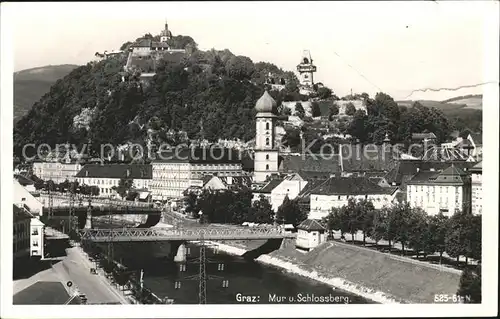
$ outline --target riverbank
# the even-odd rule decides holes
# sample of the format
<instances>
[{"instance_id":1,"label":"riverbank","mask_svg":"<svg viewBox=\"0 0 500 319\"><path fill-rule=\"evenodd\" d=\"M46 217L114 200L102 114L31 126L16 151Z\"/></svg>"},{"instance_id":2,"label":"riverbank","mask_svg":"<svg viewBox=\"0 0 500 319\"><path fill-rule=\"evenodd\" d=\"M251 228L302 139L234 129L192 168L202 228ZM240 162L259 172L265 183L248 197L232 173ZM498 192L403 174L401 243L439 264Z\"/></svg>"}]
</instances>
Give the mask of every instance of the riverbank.
<instances>
[{"instance_id":1,"label":"riverbank","mask_svg":"<svg viewBox=\"0 0 500 319\"><path fill-rule=\"evenodd\" d=\"M309 252L300 252L296 250L293 240L285 240L281 248L268 254L258 257L255 261L283 269L290 273L309 278L373 301L379 303L433 303L435 294L455 294L458 288L460 277L459 273L441 270L417 264L382 253L364 248L337 242L328 242L321 245ZM241 255L263 244L263 242L247 242L243 243L235 242L216 243L221 251L231 254Z\"/></svg>"},{"instance_id":2,"label":"riverbank","mask_svg":"<svg viewBox=\"0 0 500 319\"><path fill-rule=\"evenodd\" d=\"M388 295L381 292L372 290L355 284L341 278L329 277L322 275L321 272L304 269L292 262L282 258L266 255L262 255L256 259L257 262L269 266L282 269L289 273L327 284L333 288L342 290L355 295L359 296L377 303L387 304L400 303ZM213 242L216 248L228 254L242 256L247 250L229 245Z\"/></svg>"}]
</instances>

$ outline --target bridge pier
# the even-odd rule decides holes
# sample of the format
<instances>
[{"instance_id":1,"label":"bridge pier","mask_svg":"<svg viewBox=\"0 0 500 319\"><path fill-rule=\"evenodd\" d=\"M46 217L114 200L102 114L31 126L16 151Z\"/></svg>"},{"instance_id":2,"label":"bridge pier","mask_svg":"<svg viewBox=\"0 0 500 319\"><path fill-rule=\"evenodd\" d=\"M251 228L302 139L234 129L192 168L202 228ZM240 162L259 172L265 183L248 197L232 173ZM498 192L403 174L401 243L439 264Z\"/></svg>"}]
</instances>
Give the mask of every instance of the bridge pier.
<instances>
[{"instance_id":1,"label":"bridge pier","mask_svg":"<svg viewBox=\"0 0 500 319\"><path fill-rule=\"evenodd\" d=\"M87 229L91 229L93 228L92 221L92 212L89 210L87 213L86 222L84 228Z\"/></svg>"},{"instance_id":2,"label":"bridge pier","mask_svg":"<svg viewBox=\"0 0 500 319\"><path fill-rule=\"evenodd\" d=\"M187 259L187 249L185 244L183 243L179 245L177 249L177 252L174 257L174 262L185 262ZM172 250L172 256L175 252L175 250Z\"/></svg>"}]
</instances>

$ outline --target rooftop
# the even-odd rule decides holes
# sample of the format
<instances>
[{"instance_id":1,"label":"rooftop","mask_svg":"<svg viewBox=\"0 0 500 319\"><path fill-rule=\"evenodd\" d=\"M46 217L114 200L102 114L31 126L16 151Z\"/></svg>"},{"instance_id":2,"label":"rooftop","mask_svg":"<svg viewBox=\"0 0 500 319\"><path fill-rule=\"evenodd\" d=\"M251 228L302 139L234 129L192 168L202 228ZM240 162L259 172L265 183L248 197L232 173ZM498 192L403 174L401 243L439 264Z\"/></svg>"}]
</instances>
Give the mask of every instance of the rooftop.
<instances>
[{"instance_id":1,"label":"rooftop","mask_svg":"<svg viewBox=\"0 0 500 319\"><path fill-rule=\"evenodd\" d=\"M140 179L152 179L152 166L147 164L87 164L80 170L76 176L82 178L108 178L119 179L123 178Z\"/></svg>"},{"instance_id":2,"label":"rooftop","mask_svg":"<svg viewBox=\"0 0 500 319\"><path fill-rule=\"evenodd\" d=\"M298 229L309 231L324 231L326 230L317 220L309 219L304 220L301 224L297 226L297 230Z\"/></svg>"},{"instance_id":3,"label":"rooftop","mask_svg":"<svg viewBox=\"0 0 500 319\"><path fill-rule=\"evenodd\" d=\"M440 171L420 171L411 178L408 182L408 184L424 184L422 185L431 184L442 184L461 185L466 182L467 177L467 173L463 169L456 165L452 164L445 169Z\"/></svg>"},{"instance_id":4,"label":"rooftop","mask_svg":"<svg viewBox=\"0 0 500 319\"><path fill-rule=\"evenodd\" d=\"M255 108L255 110L259 113L273 113L273 114L277 113L277 104L276 102L268 92L267 90L266 90L256 103Z\"/></svg>"},{"instance_id":5,"label":"rooftop","mask_svg":"<svg viewBox=\"0 0 500 319\"><path fill-rule=\"evenodd\" d=\"M158 154L156 159L153 160L153 163L158 162L177 162L199 164L204 164L241 163L241 155L239 151L233 149L214 147L192 147L188 148L178 149L165 151Z\"/></svg>"},{"instance_id":6,"label":"rooftop","mask_svg":"<svg viewBox=\"0 0 500 319\"><path fill-rule=\"evenodd\" d=\"M390 194L394 193L395 189L391 188L383 188L372 182L368 178L364 177L330 177L329 179L312 190L311 189L311 194L320 195L365 195L386 194Z\"/></svg>"},{"instance_id":7,"label":"rooftop","mask_svg":"<svg viewBox=\"0 0 500 319\"><path fill-rule=\"evenodd\" d=\"M283 179L279 178L281 179L272 179L259 190L256 191L256 193L271 193L273 189L277 187L283 180Z\"/></svg>"}]
</instances>

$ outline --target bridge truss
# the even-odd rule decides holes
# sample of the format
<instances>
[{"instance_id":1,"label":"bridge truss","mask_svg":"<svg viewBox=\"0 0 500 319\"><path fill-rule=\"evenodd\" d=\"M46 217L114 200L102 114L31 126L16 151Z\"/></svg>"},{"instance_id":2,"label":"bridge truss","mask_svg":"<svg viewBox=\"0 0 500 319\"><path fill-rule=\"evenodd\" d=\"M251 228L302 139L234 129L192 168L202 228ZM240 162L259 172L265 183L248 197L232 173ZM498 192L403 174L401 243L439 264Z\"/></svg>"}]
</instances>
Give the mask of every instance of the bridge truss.
<instances>
[{"instance_id":1,"label":"bridge truss","mask_svg":"<svg viewBox=\"0 0 500 319\"><path fill-rule=\"evenodd\" d=\"M285 233L282 229L276 228L198 228L132 228L110 229L80 229L81 239L97 242L111 242L152 241L174 241L178 240L185 241L214 240L255 240L272 239L295 238L294 234Z\"/></svg>"}]
</instances>

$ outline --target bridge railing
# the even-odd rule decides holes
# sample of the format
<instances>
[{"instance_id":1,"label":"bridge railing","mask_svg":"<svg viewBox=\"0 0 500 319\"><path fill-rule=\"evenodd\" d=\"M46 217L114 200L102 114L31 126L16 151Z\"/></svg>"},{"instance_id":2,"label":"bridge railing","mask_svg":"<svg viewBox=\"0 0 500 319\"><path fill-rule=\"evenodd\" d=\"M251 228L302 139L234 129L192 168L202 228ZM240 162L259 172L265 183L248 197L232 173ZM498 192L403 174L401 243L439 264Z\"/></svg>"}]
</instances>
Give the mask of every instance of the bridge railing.
<instances>
[{"instance_id":1,"label":"bridge railing","mask_svg":"<svg viewBox=\"0 0 500 319\"><path fill-rule=\"evenodd\" d=\"M129 240L133 241L148 240L164 240L175 239L180 240L221 239L232 239L251 238L255 239L264 238L278 238L291 237L281 229L277 228L249 228L245 229L239 228L195 228L191 229L185 228L123 228L121 229L85 229L80 231L83 239L99 241L124 241Z\"/></svg>"}]
</instances>

